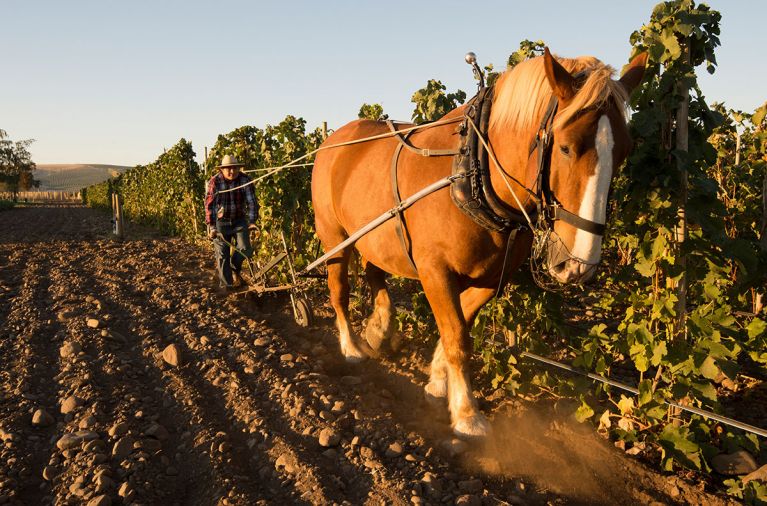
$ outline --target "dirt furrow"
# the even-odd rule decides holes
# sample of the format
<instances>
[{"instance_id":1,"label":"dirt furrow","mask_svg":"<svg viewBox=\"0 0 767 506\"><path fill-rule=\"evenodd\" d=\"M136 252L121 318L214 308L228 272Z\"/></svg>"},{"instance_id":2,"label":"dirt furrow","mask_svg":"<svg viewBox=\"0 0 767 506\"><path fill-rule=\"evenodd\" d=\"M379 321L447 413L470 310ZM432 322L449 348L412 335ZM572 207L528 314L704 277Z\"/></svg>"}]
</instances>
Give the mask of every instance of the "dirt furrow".
<instances>
[{"instance_id":1,"label":"dirt furrow","mask_svg":"<svg viewBox=\"0 0 767 506\"><path fill-rule=\"evenodd\" d=\"M2 369L7 376L9 390L3 399L0 425L4 444L0 474L6 477L0 479L0 496L5 495L10 499L19 498L32 499L30 503L39 502L43 494L40 487L42 480L42 471L50 444L49 440L55 434L54 415L58 410L55 383L50 379L59 369L57 340L62 338L62 327L48 309L55 289L51 286L49 274L54 254L49 248L36 247L24 252L21 271L23 282L19 292L10 303L10 310L4 321L4 330L9 334L2 353L3 361Z\"/></svg>"}]
</instances>

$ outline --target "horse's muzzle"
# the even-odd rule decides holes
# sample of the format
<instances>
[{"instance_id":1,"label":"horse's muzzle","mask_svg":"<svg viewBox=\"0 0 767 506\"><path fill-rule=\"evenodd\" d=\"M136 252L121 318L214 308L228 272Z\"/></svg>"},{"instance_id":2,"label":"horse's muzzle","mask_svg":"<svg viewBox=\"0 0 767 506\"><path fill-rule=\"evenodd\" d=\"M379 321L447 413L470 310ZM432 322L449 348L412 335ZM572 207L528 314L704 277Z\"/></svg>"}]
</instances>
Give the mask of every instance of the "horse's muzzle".
<instances>
[{"instance_id":1,"label":"horse's muzzle","mask_svg":"<svg viewBox=\"0 0 767 506\"><path fill-rule=\"evenodd\" d=\"M593 278L596 271L596 265L591 264L587 264L577 259L571 258L549 268L549 272L558 282L563 283L585 284Z\"/></svg>"}]
</instances>

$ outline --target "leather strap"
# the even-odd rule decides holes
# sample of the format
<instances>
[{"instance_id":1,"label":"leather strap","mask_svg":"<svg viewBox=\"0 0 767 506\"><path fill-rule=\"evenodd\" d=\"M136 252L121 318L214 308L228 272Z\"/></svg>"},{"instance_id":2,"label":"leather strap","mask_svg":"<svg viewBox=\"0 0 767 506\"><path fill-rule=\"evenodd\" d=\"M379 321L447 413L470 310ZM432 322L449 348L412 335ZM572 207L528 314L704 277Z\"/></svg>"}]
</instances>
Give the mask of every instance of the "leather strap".
<instances>
[{"instance_id":1,"label":"leather strap","mask_svg":"<svg viewBox=\"0 0 767 506\"><path fill-rule=\"evenodd\" d=\"M400 193L398 187L398 159L403 147L407 144L400 142L395 149L392 159L391 168L391 180L393 196L395 204L395 210L397 218L395 225L396 232L405 251L409 263L417 274L418 271L412 256L412 245L404 218L403 212L399 208L401 201ZM395 137L402 139L401 134ZM392 123L389 128L393 128Z\"/></svg>"},{"instance_id":2,"label":"leather strap","mask_svg":"<svg viewBox=\"0 0 767 506\"><path fill-rule=\"evenodd\" d=\"M403 146L412 152L421 156L431 157L432 156L452 156L457 155L460 151L453 149L441 149L419 148L414 146L407 141L407 137L413 132L409 131L404 137L401 133L394 136L400 143ZM392 120L386 120L386 124L392 132L397 132L397 128Z\"/></svg>"},{"instance_id":3,"label":"leather strap","mask_svg":"<svg viewBox=\"0 0 767 506\"><path fill-rule=\"evenodd\" d=\"M607 225L588 220L568 211L560 206L554 206L553 219L556 220L561 220L577 228L595 235L603 236Z\"/></svg>"}]
</instances>

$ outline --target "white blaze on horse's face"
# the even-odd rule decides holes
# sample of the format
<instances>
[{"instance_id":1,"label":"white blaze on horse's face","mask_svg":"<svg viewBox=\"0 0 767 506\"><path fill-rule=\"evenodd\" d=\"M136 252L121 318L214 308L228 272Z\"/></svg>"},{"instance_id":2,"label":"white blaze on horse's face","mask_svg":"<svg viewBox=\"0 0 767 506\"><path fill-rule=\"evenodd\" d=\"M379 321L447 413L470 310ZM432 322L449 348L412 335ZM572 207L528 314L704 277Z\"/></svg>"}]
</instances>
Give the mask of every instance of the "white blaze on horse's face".
<instances>
[{"instance_id":1,"label":"white blaze on horse's face","mask_svg":"<svg viewBox=\"0 0 767 506\"><path fill-rule=\"evenodd\" d=\"M596 162L593 173L586 182L578 210L576 214L582 218L602 224L606 223L606 210L608 193L613 171L613 150L615 142L610 121L607 115L602 115L598 121L595 140ZM594 274L601 257L602 236L591 233L577 228L572 246L568 249L572 259L550 269L550 273L560 282L584 282L589 280Z\"/></svg>"},{"instance_id":2,"label":"white blaze on horse's face","mask_svg":"<svg viewBox=\"0 0 767 506\"><path fill-rule=\"evenodd\" d=\"M612 177L614 140L610 121L607 115L602 115L598 123L595 144L597 159L595 171L586 184L578 214L582 218L602 224L606 222L606 211L608 191ZM587 264L596 264L600 261L602 237L583 230L577 229L574 245L570 253Z\"/></svg>"}]
</instances>

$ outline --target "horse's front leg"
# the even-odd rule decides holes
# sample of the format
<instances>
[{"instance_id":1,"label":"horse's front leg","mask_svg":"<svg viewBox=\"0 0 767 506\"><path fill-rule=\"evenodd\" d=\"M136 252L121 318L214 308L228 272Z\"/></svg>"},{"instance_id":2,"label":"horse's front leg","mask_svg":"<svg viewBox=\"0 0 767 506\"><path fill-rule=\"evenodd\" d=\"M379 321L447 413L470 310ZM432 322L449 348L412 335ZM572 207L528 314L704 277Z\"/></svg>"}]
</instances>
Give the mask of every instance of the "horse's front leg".
<instances>
[{"instance_id":1,"label":"horse's front leg","mask_svg":"<svg viewBox=\"0 0 767 506\"><path fill-rule=\"evenodd\" d=\"M448 382L447 363L441 339L436 346L430 368L430 380L425 389L426 397L429 402L433 404L438 404L447 397L448 389ZM491 288L485 288L471 287L461 292L460 303L462 312L467 329L471 329L479 309L494 295L496 290Z\"/></svg>"},{"instance_id":2,"label":"horse's front leg","mask_svg":"<svg viewBox=\"0 0 767 506\"><path fill-rule=\"evenodd\" d=\"M445 271L421 269L420 278L434 315L440 334L441 356L439 346L435 353L435 360L441 361L431 371L437 374L427 386L427 393L432 394L440 392L440 363L446 374L448 402L453 430L457 435L465 437L485 437L489 431L489 422L479 411L471 389L470 370L471 342L468 324L465 317L460 294L454 275Z\"/></svg>"}]
</instances>

